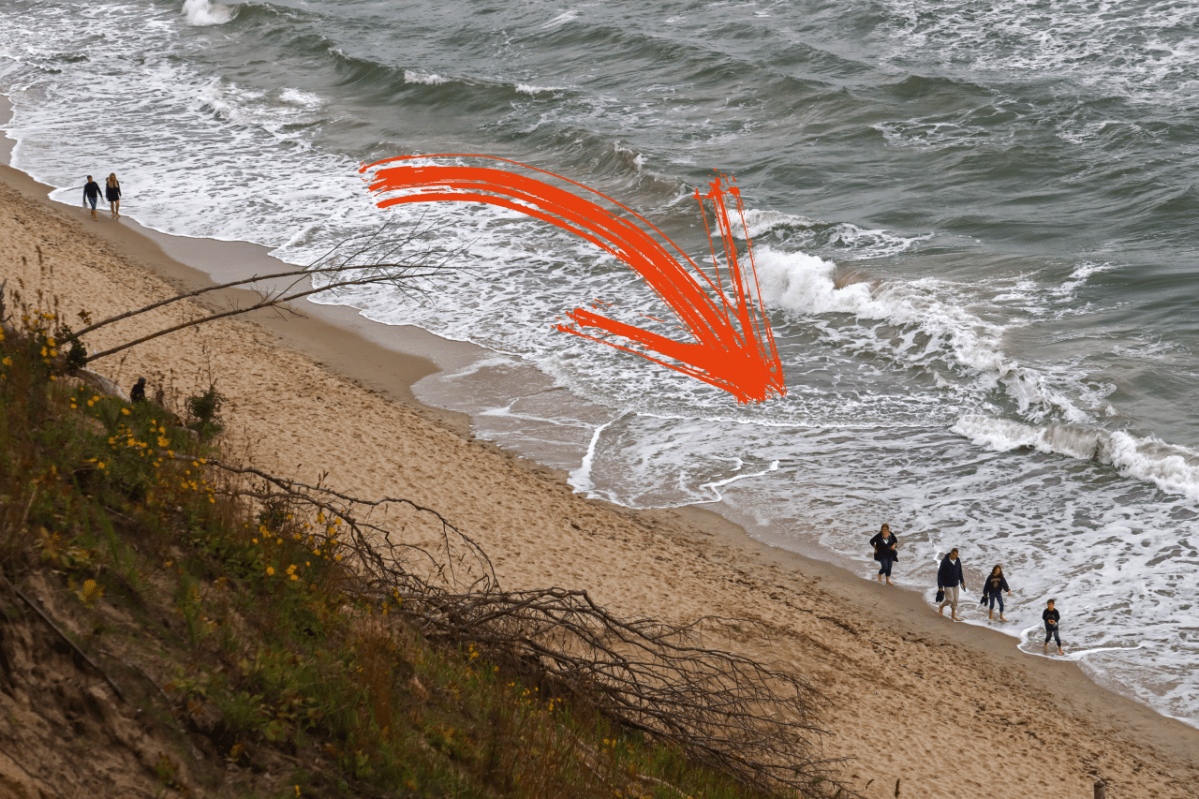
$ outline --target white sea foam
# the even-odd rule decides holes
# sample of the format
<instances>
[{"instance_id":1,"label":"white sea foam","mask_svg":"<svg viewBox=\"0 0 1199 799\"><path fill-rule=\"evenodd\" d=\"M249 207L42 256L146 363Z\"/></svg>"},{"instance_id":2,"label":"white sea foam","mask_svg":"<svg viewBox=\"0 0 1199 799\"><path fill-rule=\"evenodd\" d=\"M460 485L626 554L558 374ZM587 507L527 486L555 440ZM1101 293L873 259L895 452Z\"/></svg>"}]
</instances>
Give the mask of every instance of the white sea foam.
<instances>
[{"instance_id":1,"label":"white sea foam","mask_svg":"<svg viewBox=\"0 0 1199 799\"><path fill-rule=\"evenodd\" d=\"M1014 133L999 135L986 127L920 119L876 123L872 128L880 132L888 143L899 146L912 147L920 150L933 151L951 148L988 149L1010 145L1014 140Z\"/></svg>"},{"instance_id":2,"label":"white sea foam","mask_svg":"<svg viewBox=\"0 0 1199 799\"><path fill-rule=\"evenodd\" d=\"M196 26L207 26L224 24L232 20L237 14L236 8L218 3L214 3L209 0L184 0L182 10L189 25Z\"/></svg>"},{"instance_id":3,"label":"white sea foam","mask_svg":"<svg viewBox=\"0 0 1199 799\"><path fill-rule=\"evenodd\" d=\"M949 357L949 367L970 369L983 388L998 384L1017 404L1019 412L1034 420L1054 411L1062 413L1068 421L1082 422L1088 418L1068 397L1048 383L1039 371L1022 366L1004 353L1002 343L1005 327L985 320L971 312L969 295L959 286L932 278L909 281L838 282L834 263L805 253L787 253L761 246L756 257L761 299L767 304L804 317L847 313L857 318L883 320L898 327L918 330L929 338L920 346L912 336L902 336L898 346L876 338L870 346L911 363L929 365L929 356Z\"/></svg>"},{"instance_id":4,"label":"white sea foam","mask_svg":"<svg viewBox=\"0 0 1199 799\"><path fill-rule=\"evenodd\" d=\"M565 87L547 86L540 86L522 83L517 83L514 88L518 93L531 95L548 94L562 91Z\"/></svg>"},{"instance_id":5,"label":"white sea foam","mask_svg":"<svg viewBox=\"0 0 1199 799\"><path fill-rule=\"evenodd\" d=\"M1117 265L1109 262L1099 263L1085 261L1076 267L1065 281L1048 289L1048 293L1055 295L1060 298L1067 299L1073 296L1081 286L1083 286L1092 275L1115 270Z\"/></svg>"},{"instance_id":6,"label":"white sea foam","mask_svg":"<svg viewBox=\"0 0 1199 799\"><path fill-rule=\"evenodd\" d=\"M892 57L910 59L915 50L957 72L965 70L974 75L997 73L1025 80L1070 78L1079 84L1093 86L1104 96L1116 95L1139 102L1168 103L1174 100L1189 103L1198 82L1194 65L1199 61L1199 41L1193 34L1196 17L1193 5L1173 0L1147 0L1120 4L1118 14L1098 11L1093 3L1042 4L1018 2L980 4L967 0L888 0L890 33L896 44Z\"/></svg>"},{"instance_id":7,"label":"white sea foam","mask_svg":"<svg viewBox=\"0 0 1199 799\"><path fill-rule=\"evenodd\" d=\"M570 22L576 19L580 16L580 11L576 9L569 9L561 13L539 26L539 30L545 30L557 28Z\"/></svg>"},{"instance_id":8,"label":"white sea foam","mask_svg":"<svg viewBox=\"0 0 1199 799\"><path fill-rule=\"evenodd\" d=\"M425 73L414 70L409 70L405 69L403 75L405 82L411 84L440 85L449 82L449 79L434 73Z\"/></svg>"},{"instance_id":9,"label":"white sea foam","mask_svg":"<svg viewBox=\"0 0 1199 799\"><path fill-rule=\"evenodd\" d=\"M1024 424L1010 420L976 415L965 415L951 429L976 444L1000 451L1008 451L1025 448L1110 465L1127 477L1152 483L1166 491L1199 501L1199 453L1188 448L1164 443L1152 437L1139 437L1123 431L1110 431L1094 427L1054 424L1042 426Z\"/></svg>"},{"instance_id":10,"label":"white sea foam","mask_svg":"<svg viewBox=\"0 0 1199 799\"><path fill-rule=\"evenodd\" d=\"M810 218L776 211L750 208L744 211L745 233L738 227L734 227L734 235L742 239L747 232L751 239L761 236L776 228L782 227L811 228L815 223Z\"/></svg>"},{"instance_id":11,"label":"white sea foam","mask_svg":"<svg viewBox=\"0 0 1199 799\"><path fill-rule=\"evenodd\" d=\"M733 236L744 241L747 236L755 242L764 237L769 241L785 240L794 248L809 250L816 248L837 250L856 260L891 256L914 249L920 242L932 239L932 233L913 236L902 236L883 229L866 229L850 223L819 223L807 217L770 210L749 208L743 214L745 225L733 224Z\"/></svg>"},{"instance_id":12,"label":"white sea foam","mask_svg":"<svg viewBox=\"0 0 1199 799\"><path fill-rule=\"evenodd\" d=\"M313 93L294 88L285 88L280 91L279 97L283 102L306 107L316 107L322 105L323 101L321 97Z\"/></svg>"}]
</instances>

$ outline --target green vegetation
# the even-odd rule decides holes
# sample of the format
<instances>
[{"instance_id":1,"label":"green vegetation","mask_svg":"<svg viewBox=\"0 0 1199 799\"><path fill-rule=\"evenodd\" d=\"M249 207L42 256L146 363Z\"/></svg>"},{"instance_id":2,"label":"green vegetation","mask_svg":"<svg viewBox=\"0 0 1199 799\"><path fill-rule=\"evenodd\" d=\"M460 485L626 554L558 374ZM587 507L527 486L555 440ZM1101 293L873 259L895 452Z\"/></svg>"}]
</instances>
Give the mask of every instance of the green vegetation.
<instances>
[{"instance_id":1,"label":"green vegetation","mask_svg":"<svg viewBox=\"0 0 1199 799\"><path fill-rule=\"evenodd\" d=\"M54 315L33 313L8 328L0 342L0 575L0 626L20 612L15 592L37 573L68 598L76 626L96 633L73 644L104 668L120 659L159 686L133 702L176 736L176 748L161 755L153 775L164 790L204 794L216 789L217 772L243 796L556 797L762 797L732 775L696 765L696 756L613 720L585 691L570 691L520 658L493 659L482 645L428 635L407 616L403 591L372 595L359 589L364 553L339 516L318 505L241 489L228 472L214 469L219 452L206 441L219 430L220 395L214 389L186 403L197 438L176 417L151 402L129 404L80 385L59 346L62 329ZM814 777L803 794L822 793L822 779ZM179 764L187 764L193 785L182 782ZM774 795L796 795L794 785Z\"/></svg>"}]
</instances>

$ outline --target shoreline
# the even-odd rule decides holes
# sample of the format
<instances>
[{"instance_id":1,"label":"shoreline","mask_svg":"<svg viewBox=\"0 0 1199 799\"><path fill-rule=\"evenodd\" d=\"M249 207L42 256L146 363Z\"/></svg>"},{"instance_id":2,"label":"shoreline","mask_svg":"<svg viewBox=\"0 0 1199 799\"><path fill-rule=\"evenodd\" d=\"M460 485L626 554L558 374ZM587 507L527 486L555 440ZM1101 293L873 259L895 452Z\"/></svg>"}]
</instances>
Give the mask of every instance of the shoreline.
<instances>
[{"instance_id":1,"label":"shoreline","mask_svg":"<svg viewBox=\"0 0 1199 799\"><path fill-rule=\"evenodd\" d=\"M894 716L859 695L863 689L886 682L870 670L887 664L886 656L874 650L884 638L894 657L901 640L925 655L1006 676L1018 683L1035 683L1049 709L1066 707L1090 719L1100 744L1110 736L1127 737L1199 776L1199 730L1156 713L1147 706L1095 684L1075 663L1027 656L1016 648L1017 638L973 625L952 623L933 614L920 593L883 587L839 566L759 543L739 526L707 508L693 506L672 510L632 510L573 495L560 473L472 438L468 417L424 405L412 396L411 384L437 370L437 361L470 356L438 349L441 339L421 341L416 328L390 327L367 321L350 308L334 308L330 319L316 318L308 303L303 318L286 318L258 311L252 324L265 329L274 345L296 350L318 366L351 380L357 386L402 405L458 442L429 431L436 443L458 450L453 467L469 473L471 467L494 469L507 464L515 474L506 476L533 493L553 494L553 508L569 509L576 535L566 528L554 544L563 548L562 558L512 550L498 526L485 523L497 497L486 492L462 499L481 503L474 516L486 532L483 547L496 556L497 572L521 584L545 575L594 592L601 602L618 602L623 612L737 615L719 600L737 600L773 636L806 638L825 650L813 657L793 646L781 656L772 643L748 636L733 643L794 662L800 658L833 685L832 696L844 702L827 727L850 729L851 715L860 711L869 718L857 726L851 750L838 746L835 755L860 758L852 767L866 772L873 743L890 738ZM174 240L166 248L193 249L193 257L218 263L230 259L266 258L265 249L250 245L168 237L149 231L142 235L130 222L93 224L83 211L48 201L45 187L8 165L8 148L0 147L0 181L27 201L52 210L168 283L195 288L213 283L204 272L185 265L164 252L160 237ZM711 568L710 580L744 584L722 594L715 585L689 585L700 580L670 581L639 553L657 550L660 555L688 559L694 575ZM584 584L572 584L576 577L562 561L571 552L590 552L609 540L625 545L607 548L629 560L594 564L576 574ZM833 635L799 626L792 617L808 612L819 618L835 618ZM625 566L635 582L661 577L669 590L646 590L632 597ZM916 784L917 795L951 795L904 771L904 786ZM847 659L836 636L862 639L862 649ZM218 293L223 301L243 302L254 293L234 290ZM823 616L787 602L803 599L822 609ZM606 531L605 538L582 522L594 516ZM1074 795L1045 785L1043 796ZM911 674L922 663L919 656L902 667ZM268 441L276 431L259 429L257 442ZM864 675L841 674L851 665L863 667ZM353 464L338 471L336 478L355 475ZM997 784L998 775L983 775L983 786ZM985 745L1003 748L1006 738L999 736ZM934 731L920 726L913 731L928 739ZM542 541L534 534L521 543L535 546ZM351 457L370 462L360 447ZM968 695L956 686L949 689L955 697ZM990 767L970 759L970 769ZM924 762L907 765L907 769L929 767ZM932 708L936 709L938 688L933 688ZM686 594L687 602L676 601L675 592ZM558 523L549 518L542 523L547 529ZM1022 741L1024 731L1017 729L1011 734ZM238 399L237 412L250 403ZM0 124L6 115L0 99ZM893 773L903 768L887 762ZM253 446L254 434L244 437ZM1025 768L1041 770L1035 762Z\"/></svg>"}]
</instances>

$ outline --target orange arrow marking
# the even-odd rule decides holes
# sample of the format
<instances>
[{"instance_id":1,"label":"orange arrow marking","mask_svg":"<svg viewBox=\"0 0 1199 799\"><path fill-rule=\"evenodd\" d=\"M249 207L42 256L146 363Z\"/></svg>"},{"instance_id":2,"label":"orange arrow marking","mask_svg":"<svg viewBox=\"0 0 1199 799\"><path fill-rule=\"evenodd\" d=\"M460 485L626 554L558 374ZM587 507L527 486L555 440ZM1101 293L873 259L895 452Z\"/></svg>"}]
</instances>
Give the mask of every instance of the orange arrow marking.
<instances>
[{"instance_id":1,"label":"orange arrow marking","mask_svg":"<svg viewBox=\"0 0 1199 799\"><path fill-rule=\"evenodd\" d=\"M377 195L398 192L377 201L380 208L406 203L446 201L483 203L507 208L550 223L586 239L634 269L673 311L692 340L681 342L578 307L566 314L574 324L557 324L556 329L631 352L730 392L741 403L786 395L783 373L766 313L753 298L760 295L750 241L746 231L748 267L743 267L732 234L728 197L732 197L743 230L745 225L739 192L728 177L722 175L713 180L706 195L695 194L698 202L711 199L724 250L729 297L715 250L711 251L716 278L712 280L677 245L641 216L612 199L577 182L516 162L483 155L400 156L361 167L360 172L375 170L368 186ZM482 158L509 164L556 178L613 203L660 237L678 257L638 225L562 188L507 170L476 167L416 165L408 162L420 158ZM604 333L627 342L609 340Z\"/></svg>"}]
</instances>

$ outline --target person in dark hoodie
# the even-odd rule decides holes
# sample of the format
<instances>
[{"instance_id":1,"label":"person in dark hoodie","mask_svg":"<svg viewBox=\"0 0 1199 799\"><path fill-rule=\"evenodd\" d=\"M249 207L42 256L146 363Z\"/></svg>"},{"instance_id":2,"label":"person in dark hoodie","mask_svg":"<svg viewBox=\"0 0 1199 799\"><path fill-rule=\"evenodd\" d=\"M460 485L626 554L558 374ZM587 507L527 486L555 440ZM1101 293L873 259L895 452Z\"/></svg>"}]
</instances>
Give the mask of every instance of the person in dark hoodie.
<instances>
[{"instance_id":1,"label":"person in dark hoodie","mask_svg":"<svg viewBox=\"0 0 1199 799\"><path fill-rule=\"evenodd\" d=\"M1055 609L1055 600L1051 599L1047 601L1047 607L1043 614L1043 619L1045 626L1046 632L1043 651L1047 652L1050 639L1053 638L1058 646L1058 655L1063 654L1059 632L1060 613Z\"/></svg>"},{"instance_id":2,"label":"person in dark hoodie","mask_svg":"<svg viewBox=\"0 0 1199 799\"><path fill-rule=\"evenodd\" d=\"M897 551L898 542L896 537L890 530L889 525L884 523L881 527L880 532L870 539L869 543L874 547L874 557L880 564L878 578L881 582L885 577L887 585L892 585L891 574L893 563L898 560Z\"/></svg>"},{"instance_id":3,"label":"person in dark hoodie","mask_svg":"<svg viewBox=\"0 0 1199 799\"><path fill-rule=\"evenodd\" d=\"M90 203L91 209L91 215L94 220L97 219L96 210L97 203L101 196L101 188L99 184L94 181L92 176L88 174L86 183L83 189L84 208Z\"/></svg>"},{"instance_id":4,"label":"person in dark hoodie","mask_svg":"<svg viewBox=\"0 0 1199 799\"><path fill-rule=\"evenodd\" d=\"M944 590L944 596L939 605L939 612L942 616L944 608L948 603L951 607L951 618L956 621L960 620L956 613L959 600L959 586L965 588L963 572L959 557L958 549L954 548L941 562L938 572L938 589Z\"/></svg>"},{"instance_id":5,"label":"person in dark hoodie","mask_svg":"<svg viewBox=\"0 0 1199 799\"><path fill-rule=\"evenodd\" d=\"M1004 615L1004 605L1002 594L1006 591L1010 597L1011 592L1004 576L1001 565L996 565L987 579L984 589L989 606L988 619L992 620L996 602L999 606L1000 621L1007 621Z\"/></svg>"}]
</instances>

